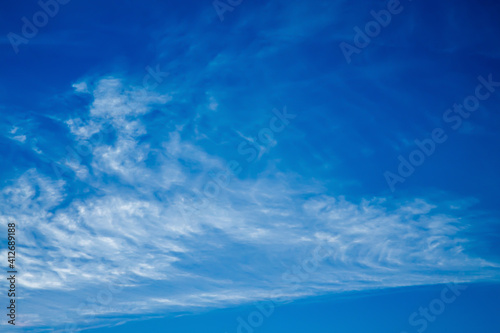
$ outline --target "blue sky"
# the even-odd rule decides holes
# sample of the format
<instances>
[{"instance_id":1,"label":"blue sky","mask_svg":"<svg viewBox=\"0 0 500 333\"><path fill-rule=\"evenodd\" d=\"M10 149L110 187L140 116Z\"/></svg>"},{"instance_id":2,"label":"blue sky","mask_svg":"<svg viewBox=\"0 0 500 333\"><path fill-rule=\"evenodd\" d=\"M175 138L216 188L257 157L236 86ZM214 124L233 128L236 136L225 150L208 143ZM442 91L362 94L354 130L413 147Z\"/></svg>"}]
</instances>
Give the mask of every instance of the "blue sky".
<instances>
[{"instance_id":1,"label":"blue sky","mask_svg":"<svg viewBox=\"0 0 500 333\"><path fill-rule=\"evenodd\" d=\"M1 53L0 130L0 219L5 236L9 221L17 224L18 314L16 329L2 320L2 331L175 332L424 332L497 332L500 266L498 189L500 185L499 168L500 45L498 41L500 5L494 1L318 1L150 1L8 1L0 5ZM437 318L425 320L419 309L431 306ZM456 286L467 287L454 294ZM5 245L1 257L8 258Z\"/></svg>"}]
</instances>

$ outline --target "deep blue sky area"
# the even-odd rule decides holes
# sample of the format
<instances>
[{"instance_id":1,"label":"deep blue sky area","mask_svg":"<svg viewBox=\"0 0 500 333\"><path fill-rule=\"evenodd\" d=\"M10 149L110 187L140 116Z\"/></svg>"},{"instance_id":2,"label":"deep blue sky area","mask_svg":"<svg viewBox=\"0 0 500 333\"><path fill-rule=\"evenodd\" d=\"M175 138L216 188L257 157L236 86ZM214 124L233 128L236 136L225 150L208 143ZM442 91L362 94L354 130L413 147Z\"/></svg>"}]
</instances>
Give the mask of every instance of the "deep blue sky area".
<instances>
[{"instance_id":1,"label":"deep blue sky area","mask_svg":"<svg viewBox=\"0 0 500 333\"><path fill-rule=\"evenodd\" d=\"M496 315L499 309L497 299L500 295L500 288L496 285L486 285L477 284L460 286L466 288L456 301L446 306L440 316L429 315L435 321L427 321L423 315L416 316L414 321L421 321L414 325L409 324L408 317L422 308L427 308L435 299L439 299L442 291L446 286L441 285L396 289L384 292L357 293L297 302L292 304L278 304L271 315L263 320L262 325L248 329L241 325L237 318L247 318L258 309L256 304L238 308L192 315L176 314L174 318L152 319L109 328L98 328L87 331L92 333L107 332L135 332L143 330L149 332L162 332L169 331L182 333L195 332L237 332L241 326L241 332L280 332L316 332L320 333L341 332L372 332L376 333L395 332L418 332L419 328L427 332L497 332L500 322ZM264 309L273 309L270 305L264 301Z\"/></svg>"},{"instance_id":2,"label":"deep blue sky area","mask_svg":"<svg viewBox=\"0 0 500 333\"><path fill-rule=\"evenodd\" d=\"M0 185L1 259L7 269L8 224L16 223L17 313L15 328L2 313L1 332L58 332L266 332L499 332L500 212L498 198L500 159L500 2L451 0L435 2L420 0L359 1L237 0L178 1L4 0L0 6ZM257 304L280 304L260 325L250 326ZM0 305L9 303L7 280L3 278ZM445 290L450 283L468 287L457 295ZM431 305L431 321L418 311Z\"/></svg>"}]
</instances>

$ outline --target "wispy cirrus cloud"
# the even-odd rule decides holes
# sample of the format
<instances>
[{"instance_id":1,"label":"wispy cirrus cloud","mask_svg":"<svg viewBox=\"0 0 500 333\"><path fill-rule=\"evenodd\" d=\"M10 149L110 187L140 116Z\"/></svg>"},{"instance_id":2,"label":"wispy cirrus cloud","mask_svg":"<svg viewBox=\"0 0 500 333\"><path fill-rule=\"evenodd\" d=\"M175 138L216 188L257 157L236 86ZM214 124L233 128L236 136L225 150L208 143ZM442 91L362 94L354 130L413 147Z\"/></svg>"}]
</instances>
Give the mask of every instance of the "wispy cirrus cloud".
<instances>
[{"instance_id":1,"label":"wispy cirrus cloud","mask_svg":"<svg viewBox=\"0 0 500 333\"><path fill-rule=\"evenodd\" d=\"M1 107L7 124L2 127L7 143L15 145L15 159L3 154L13 166L1 185L0 219L18 222L20 309L20 323L27 331L35 327L60 328L63 323L75 323L80 328L117 323L136 314L162 315L178 311L223 307L267 299L290 299L338 292L461 281L498 280L498 261L485 250L486 237L470 231L490 217L470 207L470 198L427 191L429 186L448 189L458 183L463 192L492 198L491 192L471 191L467 184L483 180L496 191L495 178L470 167L468 174L464 162L428 164L432 176L411 179L424 187L428 196L401 191L398 197L385 196L376 180L397 151L407 150L413 139L434 126L447 106L472 88L467 86L479 73L484 73L499 54L495 41L495 12L464 1L434 4L412 3L347 67L337 43L352 40L354 26L368 22L370 10L384 8L368 3L286 1L269 3L245 2L219 23L209 1L205 6L178 10L167 1L151 15L119 16L113 4L98 4L105 21L95 20L98 33L83 32L80 23L82 7L76 7L75 26L57 30L53 25L29 44L23 56L46 45L75 46L59 48L54 68L42 72L37 52L36 68L11 69L18 79L6 84L4 96L17 107ZM54 95L56 85L68 85L71 75L81 77L73 63L90 58L111 59L100 68L113 68L117 49L137 57L134 61L143 63L150 47L163 70L173 73L158 89L149 91L126 75L95 76L74 82L74 91ZM301 117L265 147L254 140L260 129L267 125L273 108L285 105ZM203 188L234 157L245 169L211 199L202 194ZM315 271L298 280L286 273L308 258L318 243L328 247L332 252ZM484 125L486 132L495 133L493 100L470 122ZM252 165L238 153L238 145L242 140L262 152ZM52 96L49 106L23 91L39 78L44 78L36 90ZM464 152L479 149L457 143L448 160L457 161ZM108 12L118 19L117 28L109 25ZM496 170L493 162L488 169L492 176ZM79 4L94 11L95 4ZM469 160L484 164L477 155ZM137 12L130 2L126 11ZM469 58L450 57L458 52ZM42 112L22 113L40 107ZM490 139L483 147L496 145ZM485 230L495 231L493 222Z\"/></svg>"},{"instance_id":2,"label":"wispy cirrus cloud","mask_svg":"<svg viewBox=\"0 0 500 333\"><path fill-rule=\"evenodd\" d=\"M169 95L134 87L121 78L105 77L86 83L87 93L77 84L75 94L88 93L92 97L86 115L64 121L76 145L89 145L83 158L58 161L73 171L74 178L59 178L31 168L2 189L1 218L18 221L20 284L24 295L22 324L29 327L74 322L84 326L97 322L100 315L120 317L125 314L156 314L187 309L228 306L269 298L294 298L336 292L449 282L465 271L462 281L498 280L498 264L479 257L472 251L475 240L466 231L472 222L460 214L461 210L422 198L403 200L379 197L353 201L326 191L321 182L308 180L293 174L270 170L255 178L236 178L200 208L196 193L206 182L210 172L224 169L227 162L216 155L209 153L187 134L193 127L167 124L162 128L155 127L155 116L159 111L167 120L170 114L169 104L176 102ZM287 269L306 256L318 244L325 244L333 251L320 267L297 287L295 282L283 276ZM80 307L91 298L104 300L103 291L113 289L120 290L111 294L111 298L94 306ZM76 181L87 185L81 193L70 190ZM104 129L103 139L95 139Z\"/></svg>"}]
</instances>

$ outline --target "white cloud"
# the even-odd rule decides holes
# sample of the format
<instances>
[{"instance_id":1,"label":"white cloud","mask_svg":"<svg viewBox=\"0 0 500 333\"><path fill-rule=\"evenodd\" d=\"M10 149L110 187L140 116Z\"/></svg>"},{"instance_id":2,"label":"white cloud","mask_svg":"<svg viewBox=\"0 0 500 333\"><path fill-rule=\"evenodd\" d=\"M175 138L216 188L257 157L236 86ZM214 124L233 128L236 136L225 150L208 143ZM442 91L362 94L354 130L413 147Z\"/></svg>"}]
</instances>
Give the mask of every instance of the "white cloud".
<instances>
[{"instance_id":1,"label":"white cloud","mask_svg":"<svg viewBox=\"0 0 500 333\"><path fill-rule=\"evenodd\" d=\"M76 92L83 93L87 93L88 91L88 87L86 82L80 82L72 85Z\"/></svg>"},{"instance_id":2,"label":"white cloud","mask_svg":"<svg viewBox=\"0 0 500 333\"><path fill-rule=\"evenodd\" d=\"M462 278L469 281L498 277L498 265L476 257L468 251L471 240L463 235L468 223L454 214L437 211L437 205L422 199L390 203L384 198L374 198L355 203L340 196L325 195L321 187L302 183L292 176L278 173L274 179L263 177L257 180L232 180L228 188L220 189L219 195L202 207L195 194L207 183L206 172L223 169L225 161L182 139L182 127L170 131L158 148L141 139L147 132L147 125L141 120L155 105L168 103L169 96L128 87L118 78L106 78L94 84L86 84L95 99L89 109L90 120L72 119L67 124L78 143L86 141L110 123L117 136L113 142L96 142L91 152L91 163L75 162L69 164L79 178L100 191L98 195L74 196L64 181L50 179L33 168L2 190L2 220L15 219L18 225L20 286L28 292L23 313L29 320L24 323L52 324L59 312L72 321L91 320L81 314L96 312L101 314L154 313L188 307L222 306L273 297L293 298L332 292L447 282L455 279L460 272L472 272ZM333 251L315 270L300 280L300 286L282 275L308 260L319 243ZM123 290L112 293L112 301L95 309L77 310L79 304L89 298L104 297L100 293L118 287ZM157 159L154 168L145 163L154 153Z\"/></svg>"}]
</instances>

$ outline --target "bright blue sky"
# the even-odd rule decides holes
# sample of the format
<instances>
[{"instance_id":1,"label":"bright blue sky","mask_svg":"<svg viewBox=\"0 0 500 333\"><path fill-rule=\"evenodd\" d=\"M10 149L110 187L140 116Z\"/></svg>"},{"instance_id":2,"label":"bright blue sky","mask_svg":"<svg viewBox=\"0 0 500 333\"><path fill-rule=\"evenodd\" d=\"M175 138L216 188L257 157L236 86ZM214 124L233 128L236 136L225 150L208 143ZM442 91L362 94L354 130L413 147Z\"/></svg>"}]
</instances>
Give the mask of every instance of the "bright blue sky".
<instances>
[{"instance_id":1,"label":"bright blue sky","mask_svg":"<svg viewBox=\"0 0 500 333\"><path fill-rule=\"evenodd\" d=\"M282 304L254 332L415 332L424 325L409 325L411 313L439 298L446 283L457 282L468 286L425 331L430 332L498 332L500 258L499 189L500 63L499 23L500 5L494 1L389 1L236 1L220 18L211 1L68 1L33 32L22 26L41 18L38 1L7 1L0 6L1 52L0 131L0 217L4 230L9 220L18 223L19 325L23 331L64 330L70 322L78 329L101 327L88 332L237 332L237 317L248 317L262 301ZM341 47L347 43L355 47L356 27L366 28L375 12L393 10L390 22L346 60ZM415 140L427 143L437 129L445 137L410 175L397 174L400 160L424 156ZM477 101L475 111L447 111L456 104ZM405 180L389 185L387 172Z\"/></svg>"}]
</instances>

